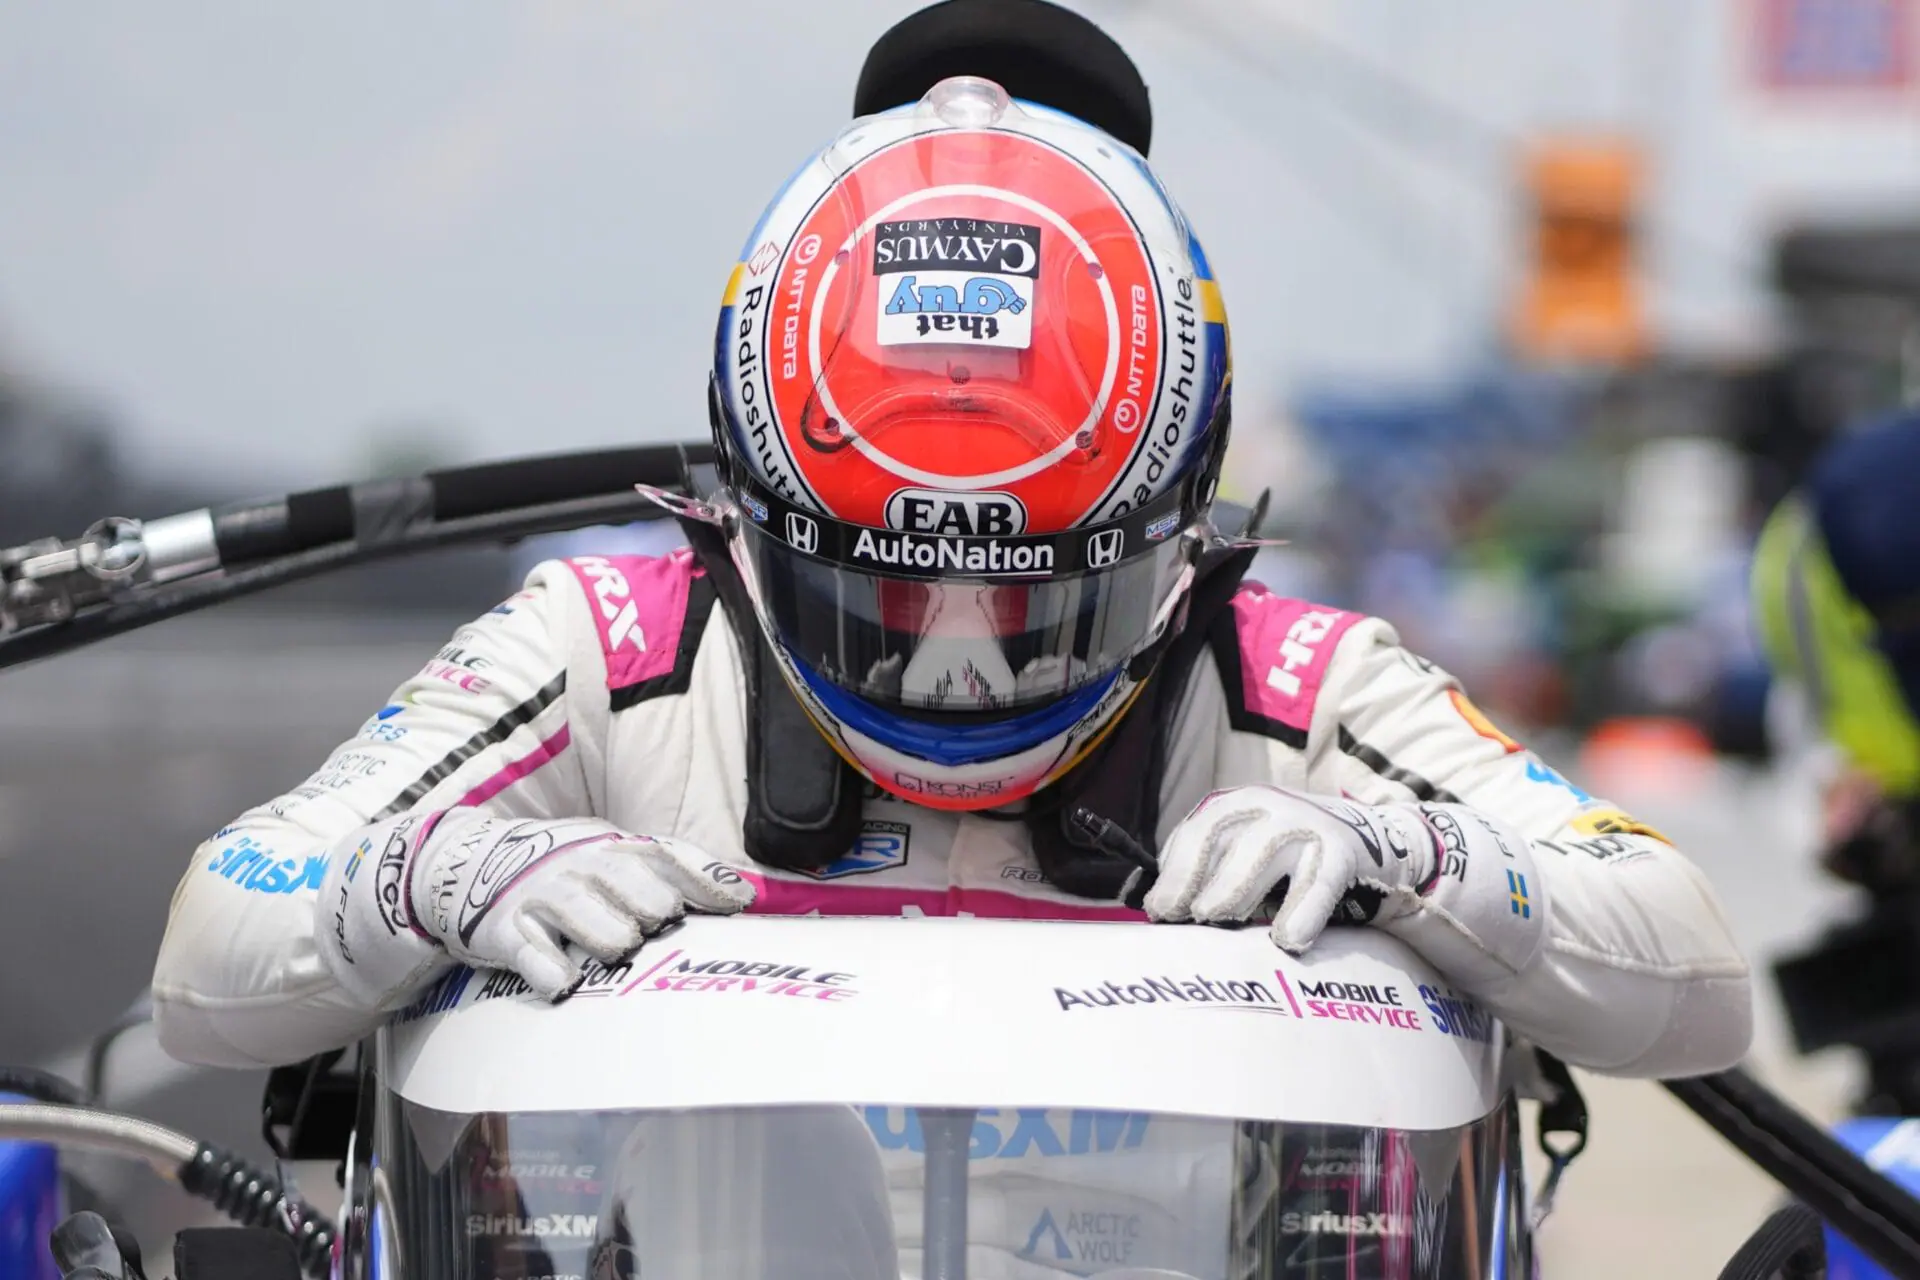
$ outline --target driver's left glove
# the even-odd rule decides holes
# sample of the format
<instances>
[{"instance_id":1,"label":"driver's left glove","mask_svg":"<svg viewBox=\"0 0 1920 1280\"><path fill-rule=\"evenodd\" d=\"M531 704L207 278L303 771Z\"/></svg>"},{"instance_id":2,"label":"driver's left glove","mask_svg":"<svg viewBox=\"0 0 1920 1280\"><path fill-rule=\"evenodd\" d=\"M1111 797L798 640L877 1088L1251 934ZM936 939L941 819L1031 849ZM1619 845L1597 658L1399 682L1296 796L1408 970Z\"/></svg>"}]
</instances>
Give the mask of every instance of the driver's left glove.
<instances>
[{"instance_id":1,"label":"driver's left glove","mask_svg":"<svg viewBox=\"0 0 1920 1280\"><path fill-rule=\"evenodd\" d=\"M1271 926L1273 942L1293 954L1306 950L1330 922L1376 925L1403 939L1451 977L1480 987L1513 976L1530 964L1544 935L1549 906L1529 841L1499 820L1463 805L1426 803L1370 806L1268 786L1246 786L1209 794L1172 832L1161 855L1157 881L1143 902L1153 920L1222 923L1253 919L1278 895Z\"/></svg>"}]
</instances>

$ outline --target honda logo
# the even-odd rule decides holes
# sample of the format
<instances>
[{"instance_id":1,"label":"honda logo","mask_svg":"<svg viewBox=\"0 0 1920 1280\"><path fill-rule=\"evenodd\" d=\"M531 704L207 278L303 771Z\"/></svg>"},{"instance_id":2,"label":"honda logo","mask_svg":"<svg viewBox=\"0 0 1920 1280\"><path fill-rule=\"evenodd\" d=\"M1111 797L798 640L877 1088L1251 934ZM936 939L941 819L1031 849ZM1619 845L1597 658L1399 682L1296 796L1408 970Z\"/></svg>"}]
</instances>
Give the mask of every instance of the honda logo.
<instances>
[{"instance_id":1,"label":"honda logo","mask_svg":"<svg viewBox=\"0 0 1920 1280\"><path fill-rule=\"evenodd\" d=\"M1118 562L1121 557L1124 545L1124 531L1120 528L1111 528L1088 536L1086 548L1086 562L1089 568L1103 568Z\"/></svg>"},{"instance_id":2,"label":"honda logo","mask_svg":"<svg viewBox=\"0 0 1920 1280\"><path fill-rule=\"evenodd\" d=\"M819 532L817 524L812 518L796 513L787 513L786 518L787 541L795 548L805 554L814 554L817 550L819 539Z\"/></svg>"}]
</instances>

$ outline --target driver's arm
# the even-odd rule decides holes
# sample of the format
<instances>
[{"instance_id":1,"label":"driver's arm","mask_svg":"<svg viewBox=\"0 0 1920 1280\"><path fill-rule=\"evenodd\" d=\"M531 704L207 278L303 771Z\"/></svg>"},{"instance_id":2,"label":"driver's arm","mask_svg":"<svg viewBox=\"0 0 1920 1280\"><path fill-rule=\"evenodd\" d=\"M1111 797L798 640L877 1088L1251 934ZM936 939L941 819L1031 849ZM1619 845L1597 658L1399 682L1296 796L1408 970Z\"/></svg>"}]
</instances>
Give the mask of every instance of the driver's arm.
<instances>
[{"instance_id":1,"label":"driver's arm","mask_svg":"<svg viewBox=\"0 0 1920 1280\"><path fill-rule=\"evenodd\" d=\"M1370 618L1345 634L1329 665L1309 743L1312 788L1374 805L1415 799L1462 803L1499 819L1531 842L1536 873L1546 881L1530 895L1546 907L1547 925L1542 944L1520 972L1484 980L1471 992L1519 1034L1572 1063L1597 1071L1633 1076L1668 1077L1722 1070L1743 1058L1751 1038L1750 973L1705 874L1667 840L1600 798L1582 793L1529 751L1486 721L1447 673L1405 651L1388 625ZM1471 937L1428 937L1416 945L1448 976L1488 971ZM1458 947L1457 965L1437 952Z\"/></svg>"},{"instance_id":2,"label":"driver's arm","mask_svg":"<svg viewBox=\"0 0 1920 1280\"><path fill-rule=\"evenodd\" d=\"M587 815L589 801L577 750L569 750L563 611L573 603L536 573L528 589L468 625L299 787L244 814L199 846L175 894L151 985L158 1033L166 1052L184 1061L227 1066L277 1065L348 1043L370 1031L386 1014L348 994L331 975L315 943L316 903L330 860L346 856L359 832L386 819L465 806L529 818Z\"/></svg>"}]
</instances>

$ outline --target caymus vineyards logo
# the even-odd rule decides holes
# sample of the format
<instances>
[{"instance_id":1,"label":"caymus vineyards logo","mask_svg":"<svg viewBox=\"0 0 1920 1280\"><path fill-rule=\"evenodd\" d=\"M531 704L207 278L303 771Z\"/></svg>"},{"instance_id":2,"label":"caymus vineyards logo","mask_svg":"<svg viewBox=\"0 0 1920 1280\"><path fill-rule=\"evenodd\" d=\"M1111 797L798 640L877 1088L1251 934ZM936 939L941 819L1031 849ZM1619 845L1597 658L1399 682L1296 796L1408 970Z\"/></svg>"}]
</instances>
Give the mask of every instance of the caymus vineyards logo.
<instances>
[{"instance_id":1,"label":"caymus vineyards logo","mask_svg":"<svg viewBox=\"0 0 1920 1280\"><path fill-rule=\"evenodd\" d=\"M1032 278L1038 273L1041 230L1038 226L965 218L935 218L880 223L875 226L874 269L877 274L932 269L969 270Z\"/></svg>"}]
</instances>

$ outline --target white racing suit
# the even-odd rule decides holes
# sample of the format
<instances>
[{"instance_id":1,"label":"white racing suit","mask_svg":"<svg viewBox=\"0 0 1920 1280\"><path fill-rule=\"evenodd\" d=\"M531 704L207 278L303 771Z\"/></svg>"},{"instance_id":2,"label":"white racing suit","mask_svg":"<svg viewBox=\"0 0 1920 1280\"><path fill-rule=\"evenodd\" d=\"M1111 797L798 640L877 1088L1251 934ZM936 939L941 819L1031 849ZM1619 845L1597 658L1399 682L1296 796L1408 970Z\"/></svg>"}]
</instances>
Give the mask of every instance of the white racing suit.
<instances>
[{"instance_id":1,"label":"white racing suit","mask_svg":"<svg viewBox=\"0 0 1920 1280\"><path fill-rule=\"evenodd\" d=\"M594 815L635 833L677 837L739 866L760 890L753 911L787 914L909 914L1138 919L1127 907L1073 897L1044 882L1020 822L922 808L881 793L870 794L858 846L823 872L807 875L753 865L743 852L747 715L740 648L689 550L662 557L582 557L536 567L524 590L465 627L302 786L243 815L199 847L175 895L152 986L161 1043L182 1060L236 1066L285 1063L363 1037L388 1011L359 1005L329 976L313 941L317 892L329 858L346 856L364 825L408 812L475 806L525 818ZM1580 1066L1621 1075L1672 1076L1721 1069L1742 1057L1750 1036L1749 976L1704 876L1677 850L1605 803L1578 790L1482 718L1444 672L1402 649L1385 621L1278 596L1249 583L1232 600L1241 669L1229 680L1216 660L1203 656L1177 709L1162 787L1159 842L1202 797L1215 789L1266 783L1374 804L1423 799L1460 802L1496 814L1531 840L1553 905L1546 939L1530 969L1497 990L1470 991L1516 1033Z\"/></svg>"}]
</instances>

